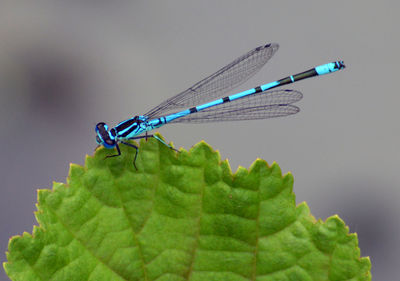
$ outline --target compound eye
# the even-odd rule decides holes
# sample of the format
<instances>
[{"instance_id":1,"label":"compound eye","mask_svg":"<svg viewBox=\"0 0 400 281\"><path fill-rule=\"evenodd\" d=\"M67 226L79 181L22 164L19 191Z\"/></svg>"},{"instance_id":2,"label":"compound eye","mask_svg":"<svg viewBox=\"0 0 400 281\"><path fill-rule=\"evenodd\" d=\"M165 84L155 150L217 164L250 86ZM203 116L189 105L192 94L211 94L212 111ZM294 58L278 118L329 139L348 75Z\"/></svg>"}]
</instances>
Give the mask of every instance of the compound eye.
<instances>
[{"instance_id":1,"label":"compound eye","mask_svg":"<svg viewBox=\"0 0 400 281\"><path fill-rule=\"evenodd\" d=\"M108 126L103 122L101 122L97 124L95 128L96 131L102 131L105 130L103 129L108 130Z\"/></svg>"},{"instance_id":2,"label":"compound eye","mask_svg":"<svg viewBox=\"0 0 400 281\"><path fill-rule=\"evenodd\" d=\"M105 142L107 144L110 146L114 146L116 142L115 141L110 139L106 139Z\"/></svg>"}]
</instances>

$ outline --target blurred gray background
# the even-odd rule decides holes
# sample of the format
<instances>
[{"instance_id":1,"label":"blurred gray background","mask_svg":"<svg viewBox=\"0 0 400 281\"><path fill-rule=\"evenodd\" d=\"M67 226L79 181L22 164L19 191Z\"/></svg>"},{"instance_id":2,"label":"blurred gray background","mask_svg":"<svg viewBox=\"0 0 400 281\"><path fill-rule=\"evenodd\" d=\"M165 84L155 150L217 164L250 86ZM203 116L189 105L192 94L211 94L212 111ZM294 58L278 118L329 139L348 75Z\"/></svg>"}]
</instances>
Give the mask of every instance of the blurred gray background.
<instances>
[{"instance_id":1,"label":"blurred gray background","mask_svg":"<svg viewBox=\"0 0 400 281\"><path fill-rule=\"evenodd\" d=\"M240 164L248 168L257 157L279 164L283 173L292 172L295 179L294 190L298 202L307 201L313 215L324 220L337 213L350 227L350 232L357 232L362 256L371 256L373 280L398 280L400 199L399 159L400 127L398 109L400 101L399 82L400 72L399 1L227 1L60 1L2 0L0 4L0 117L1 147L0 258L4 262L10 236L32 231L37 189L51 188L53 181L65 182L70 163L84 164L85 154L92 154L96 146L93 128L98 121L105 121L111 125L137 114L142 114L165 99L183 90L253 48L269 42L279 42L280 49L266 66L239 90L256 86L338 59L344 60L347 68L341 72L300 82L290 86L303 92L304 98L298 104L303 111L291 117L266 120L189 125L181 124L164 126L160 131L168 141L186 149L203 139L220 151L222 159L228 158L234 172ZM9 280L2 269L0 279Z\"/></svg>"}]
</instances>

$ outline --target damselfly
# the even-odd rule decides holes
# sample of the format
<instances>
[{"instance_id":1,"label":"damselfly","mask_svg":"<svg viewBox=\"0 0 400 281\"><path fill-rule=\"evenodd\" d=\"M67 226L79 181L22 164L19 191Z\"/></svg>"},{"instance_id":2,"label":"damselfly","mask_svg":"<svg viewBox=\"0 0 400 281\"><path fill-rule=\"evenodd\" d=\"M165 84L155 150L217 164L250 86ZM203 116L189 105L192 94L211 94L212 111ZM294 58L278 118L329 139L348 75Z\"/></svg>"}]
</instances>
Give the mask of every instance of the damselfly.
<instances>
[{"instance_id":1,"label":"damselfly","mask_svg":"<svg viewBox=\"0 0 400 281\"><path fill-rule=\"evenodd\" d=\"M262 68L280 47L277 43L271 43L254 49L234 61L186 90L167 100L143 115L139 115L119 123L116 127L109 129L107 125L103 122L98 123L95 128L97 143L109 149L116 148L117 154L106 157L112 157L121 155L119 143L127 145L136 149L134 160L135 165L139 147L125 141L128 140L153 137L171 148L168 144L155 135L147 135L148 131L158 128L168 123L188 122L193 123L263 119L290 115L299 112L299 107L292 105L303 97L300 91L288 89L272 89L304 79L337 71L346 67L342 61L337 61L318 66L306 71L232 95L220 98L223 94L247 80ZM139 136L145 132L146 136Z\"/></svg>"}]
</instances>

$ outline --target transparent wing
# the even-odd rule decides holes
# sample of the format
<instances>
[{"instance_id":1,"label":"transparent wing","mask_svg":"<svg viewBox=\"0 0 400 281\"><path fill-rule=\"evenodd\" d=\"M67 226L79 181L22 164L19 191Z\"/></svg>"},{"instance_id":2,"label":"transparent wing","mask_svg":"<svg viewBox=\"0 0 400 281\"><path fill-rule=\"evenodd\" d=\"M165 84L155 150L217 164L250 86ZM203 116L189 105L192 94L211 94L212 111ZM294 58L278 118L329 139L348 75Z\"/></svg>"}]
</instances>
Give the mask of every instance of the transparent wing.
<instances>
[{"instance_id":1,"label":"transparent wing","mask_svg":"<svg viewBox=\"0 0 400 281\"><path fill-rule=\"evenodd\" d=\"M226 121L250 120L257 119L264 119L290 115L299 112L299 107L290 104L299 101L302 97L301 92L294 90L272 90L267 92L251 95L246 97L209 108L171 121L171 123L181 123L185 122L196 123Z\"/></svg>"},{"instance_id":2,"label":"transparent wing","mask_svg":"<svg viewBox=\"0 0 400 281\"><path fill-rule=\"evenodd\" d=\"M143 115L149 118L155 118L160 117L171 111L198 105L221 97L224 93L246 81L263 67L278 49L279 45L275 43L271 43L254 49L247 53L208 77L195 84L191 87L175 96L165 101L145 114Z\"/></svg>"}]
</instances>

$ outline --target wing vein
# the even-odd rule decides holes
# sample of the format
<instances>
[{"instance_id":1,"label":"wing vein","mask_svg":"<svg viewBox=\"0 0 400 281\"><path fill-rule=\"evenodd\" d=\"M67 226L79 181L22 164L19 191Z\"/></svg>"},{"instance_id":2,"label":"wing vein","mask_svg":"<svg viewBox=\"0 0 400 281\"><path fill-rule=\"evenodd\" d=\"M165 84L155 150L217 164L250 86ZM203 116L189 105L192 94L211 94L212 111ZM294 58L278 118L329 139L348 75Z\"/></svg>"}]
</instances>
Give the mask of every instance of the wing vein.
<instances>
[{"instance_id":1,"label":"wing vein","mask_svg":"<svg viewBox=\"0 0 400 281\"><path fill-rule=\"evenodd\" d=\"M292 104L302 99L301 91L284 89L282 90L273 90L247 96L243 98L211 107L188 115L174 120L170 123L186 123L184 122L197 123L228 121L263 119L285 116L297 113L300 109Z\"/></svg>"},{"instance_id":2,"label":"wing vein","mask_svg":"<svg viewBox=\"0 0 400 281\"><path fill-rule=\"evenodd\" d=\"M235 87L243 83L255 74L263 67L279 48L279 45L275 43L271 43L254 49L230 63L213 74L198 82L191 87L175 96L168 99L156 107L152 109L144 115L150 119L161 117L172 111L198 105L219 98L225 93Z\"/></svg>"}]
</instances>

